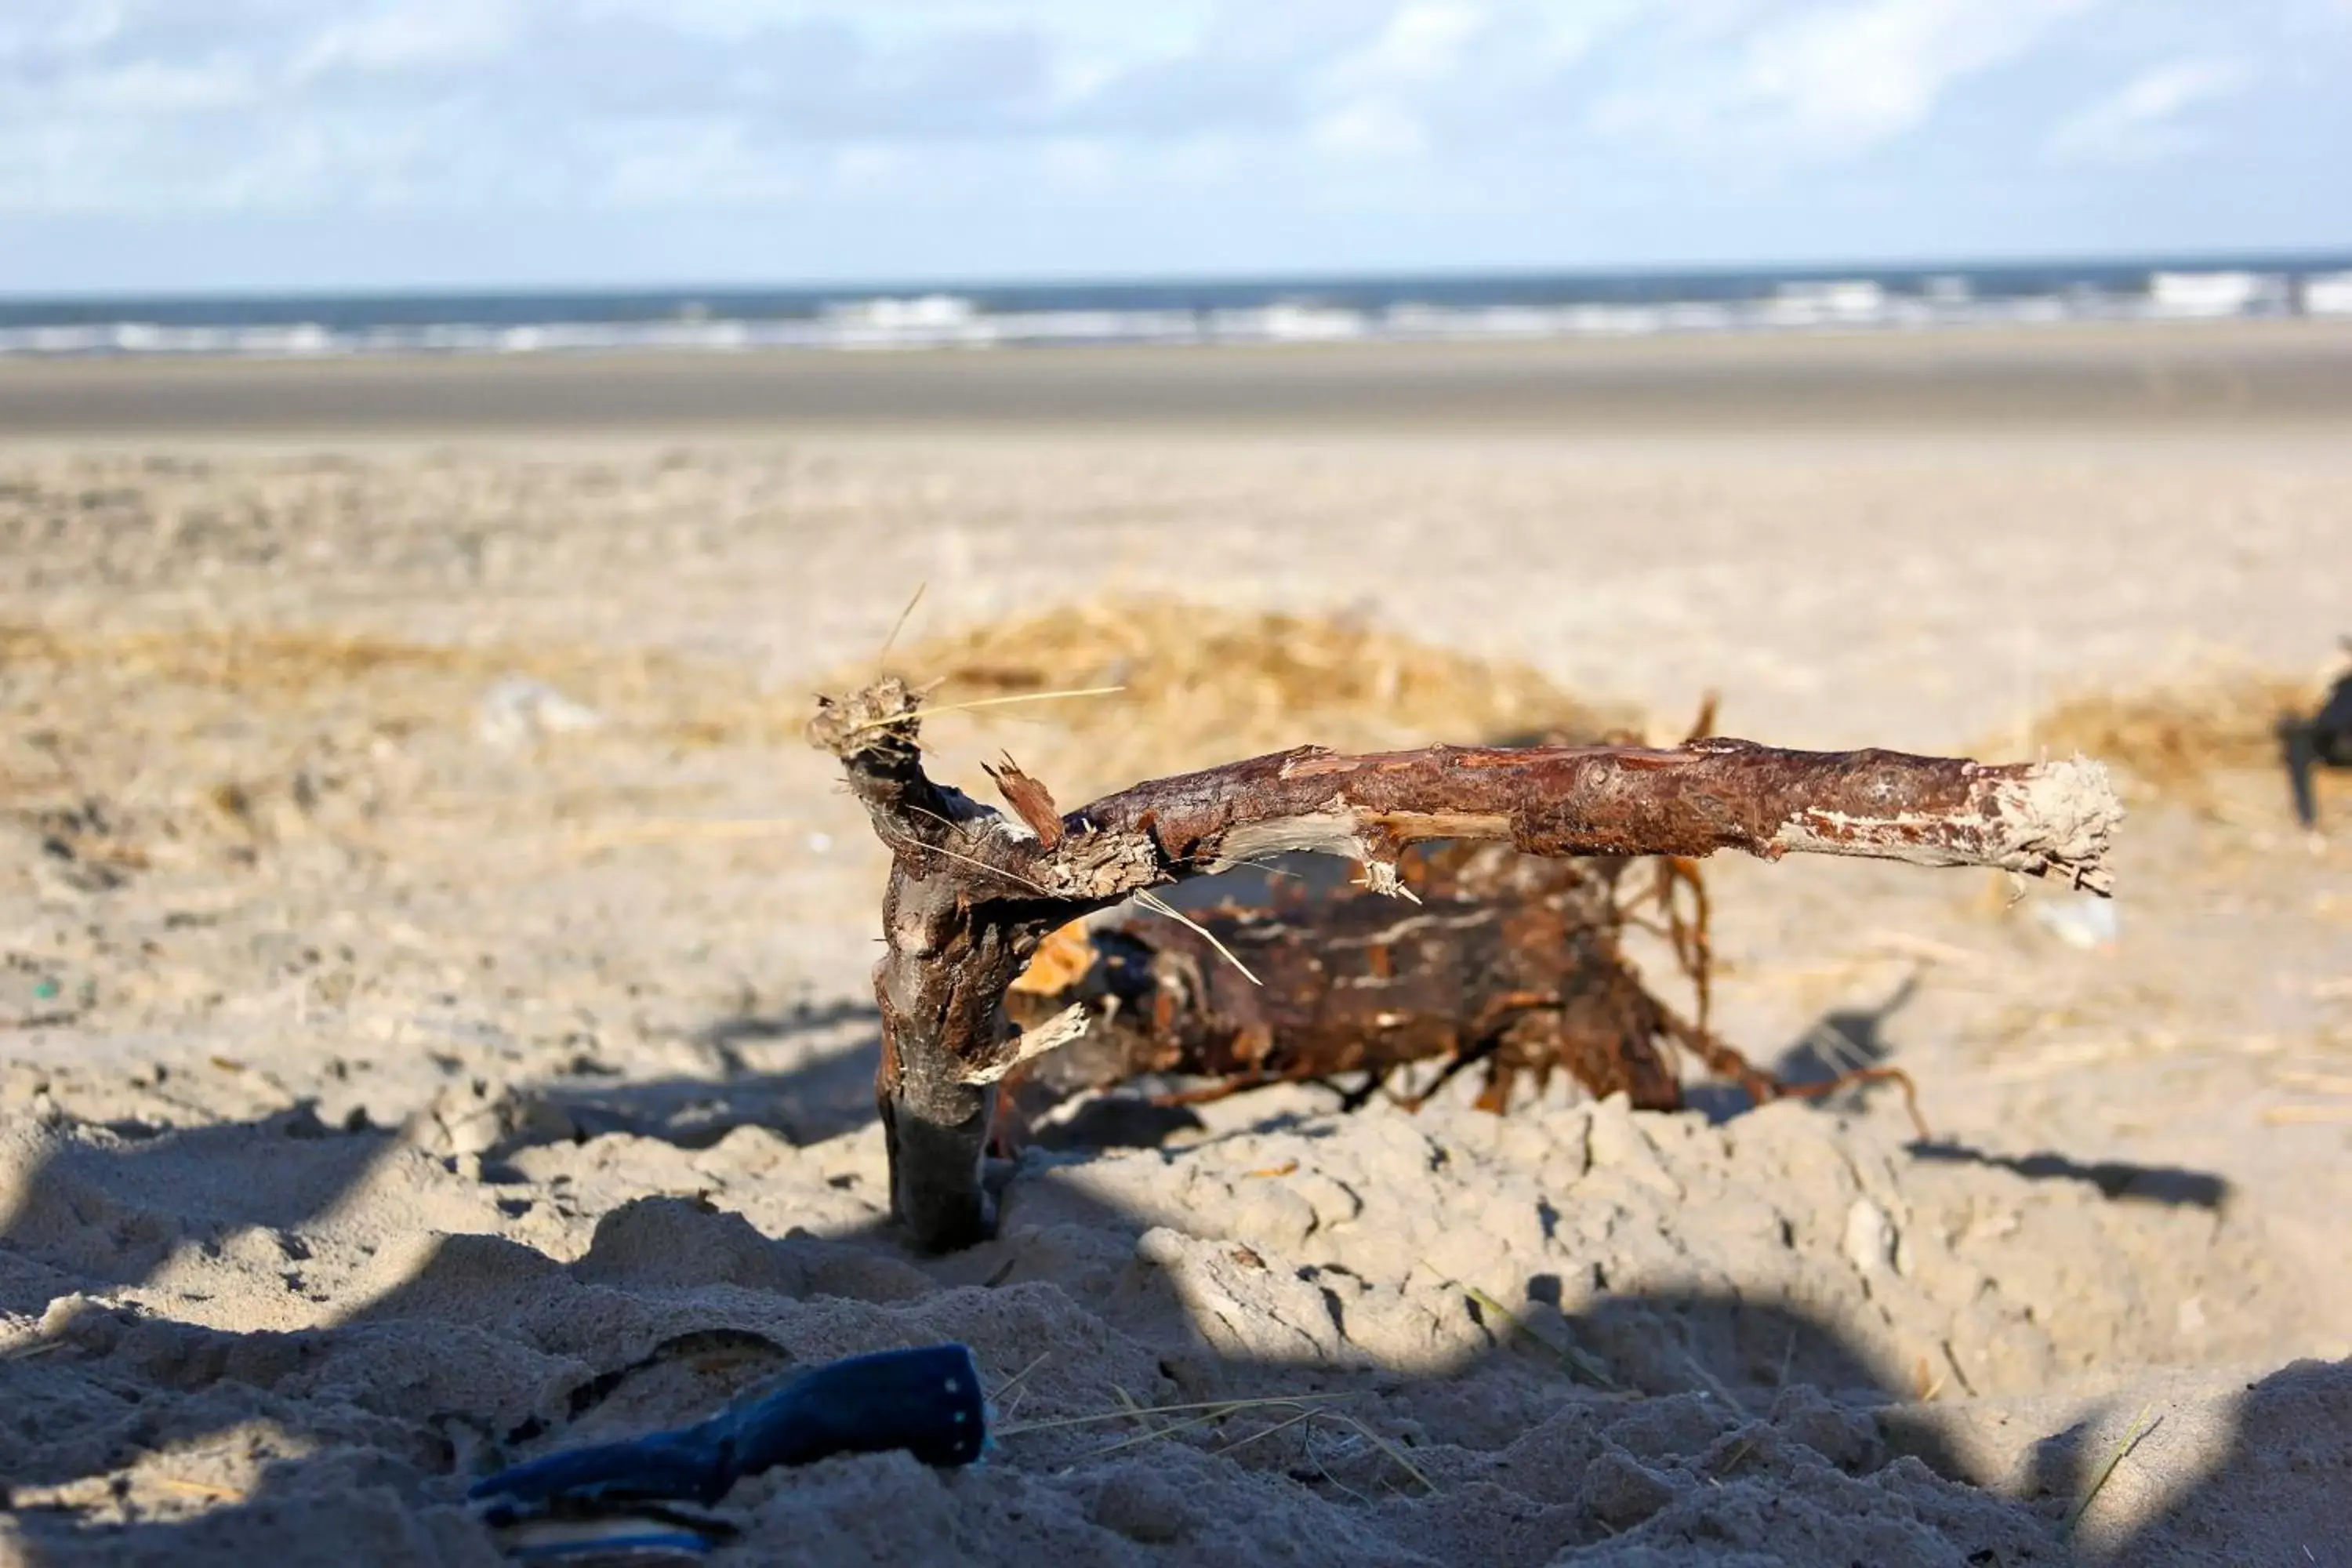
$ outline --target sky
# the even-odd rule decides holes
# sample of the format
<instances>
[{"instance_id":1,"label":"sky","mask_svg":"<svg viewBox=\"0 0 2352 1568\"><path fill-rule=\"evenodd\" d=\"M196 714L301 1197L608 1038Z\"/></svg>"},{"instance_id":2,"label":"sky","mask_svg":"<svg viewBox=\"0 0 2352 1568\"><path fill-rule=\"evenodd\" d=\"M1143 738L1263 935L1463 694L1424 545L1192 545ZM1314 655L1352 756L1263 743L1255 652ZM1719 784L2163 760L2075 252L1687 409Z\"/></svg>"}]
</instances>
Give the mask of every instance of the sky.
<instances>
[{"instance_id":1,"label":"sky","mask_svg":"<svg viewBox=\"0 0 2352 1568\"><path fill-rule=\"evenodd\" d=\"M1598 268L2352 249L2352 0L0 0L0 292L14 294L638 287Z\"/></svg>"}]
</instances>

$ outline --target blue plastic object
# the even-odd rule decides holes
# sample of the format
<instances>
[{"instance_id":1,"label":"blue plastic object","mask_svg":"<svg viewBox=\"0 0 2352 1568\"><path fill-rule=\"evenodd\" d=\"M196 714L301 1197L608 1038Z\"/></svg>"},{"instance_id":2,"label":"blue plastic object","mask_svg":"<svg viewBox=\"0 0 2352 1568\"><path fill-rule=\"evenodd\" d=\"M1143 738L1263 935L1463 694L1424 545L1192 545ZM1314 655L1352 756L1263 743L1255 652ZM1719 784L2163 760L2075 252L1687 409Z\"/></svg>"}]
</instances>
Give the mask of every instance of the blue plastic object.
<instances>
[{"instance_id":1,"label":"blue plastic object","mask_svg":"<svg viewBox=\"0 0 2352 1568\"><path fill-rule=\"evenodd\" d=\"M905 1450L925 1464L947 1468L976 1462L987 1446L986 1405L976 1364L967 1346L950 1344L865 1355L820 1366L770 1392L737 1403L698 1425L611 1444L558 1453L491 1475L468 1491L488 1524L503 1529L558 1519L585 1521L610 1514L614 1530L598 1549L583 1539L569 1551L695 1551L731 1532L726 1526L640 1505L688 1500L709 1507L743 1478L774 1467L804 1465L838 1454ZM563 1555L567 1545L516 1542L528 1556Z\"/></svg>"}]
</instances>

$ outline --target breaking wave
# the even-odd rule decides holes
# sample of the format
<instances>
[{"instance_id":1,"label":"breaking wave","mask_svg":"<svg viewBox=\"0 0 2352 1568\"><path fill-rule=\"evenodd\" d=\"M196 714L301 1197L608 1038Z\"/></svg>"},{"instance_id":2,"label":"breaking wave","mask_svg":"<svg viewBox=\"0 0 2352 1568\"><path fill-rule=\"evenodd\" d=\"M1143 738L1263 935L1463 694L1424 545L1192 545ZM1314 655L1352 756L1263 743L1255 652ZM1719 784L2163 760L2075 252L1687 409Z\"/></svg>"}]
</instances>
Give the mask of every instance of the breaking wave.
<instances>
[{"instance_id":1,"label":"breaking wave","mask_svg":"<svg viewBox=\"0 0 2352 1568\"><path fill-rule=\"evenodd\" d=\"M635 352L856 351L1110 344L1265 344L1367 342L1458 342L2115 321L2203 321L2299 316L2352 318L2352 258L2314 267L2038 267L1793 276L1712 274L1407 279L1324 283L1050 286L859 296L813 290L714 294L300 300L0 302L0 355L309 357L383 354L545 354Z\"/></svg>"}]
</instances>

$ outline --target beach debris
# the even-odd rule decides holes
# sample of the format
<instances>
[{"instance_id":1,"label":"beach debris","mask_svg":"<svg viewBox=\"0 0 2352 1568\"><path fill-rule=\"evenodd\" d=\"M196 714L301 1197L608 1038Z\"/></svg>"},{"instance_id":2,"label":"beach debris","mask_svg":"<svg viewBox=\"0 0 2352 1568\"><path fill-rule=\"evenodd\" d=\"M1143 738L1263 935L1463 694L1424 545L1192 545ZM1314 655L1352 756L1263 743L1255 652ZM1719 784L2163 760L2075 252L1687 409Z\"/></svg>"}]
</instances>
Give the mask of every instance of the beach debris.
<instances>
[{"instance_id":1,"label":"beach debris","mask_svg":"<svg viewBox=\"0 0 2352 1568\"><path fill-rule=\"evenodd\" d=\"M1995 868L2105 893L2112 885L2104 859L2122 809L2100 764L2079 760L2003 766L1885 752L1800 752L1725 738L1664 748L1622 744L1512 748L1443 746L1351 756L1309 746L1141 784L1061 814L1045 784L1024 774L1015 818L931 780L922 766L919 689L891 675L845 697L821 699L807 738L841 762L851 791L893 858L877 993L883 1028L876 1089L891 1174L893 1212L929 1249L971 1246L993 1228L993 1203L982 1180L999 1081L1032 1050L1003 1016L1007 990L1046 936L1071 921L1171 883L1302 851L1356 862L1370 891L1405 894L1399 857L1424 840L1495 841L1544 857L1698 858L1730 847L1774 859L1792 852L1875 858L1924 866ZM1063 826L1052 846L1024 819L1047 812Z\"/></svg>"},{"instance_id":2,"label":"beach debris","mask_svg":"<svg viewBox=\"0 0 2352 1568\"><path fill-rule=\"evenodd\" d=\"M1341 1091L1348 1110L1367 1103L1408 1068L1438 1063L1435 1077L1403 1102L1415 1110L1453 1077L1475 1068L1484 1076L1476 1105L1500 1113L1522 1078L1540 1090L1562 1071L1595 1099L1622 1092L1635 1109L1672 1111L1685 1105L1675 1058L1685 1051L1760 1102L1791 1093L1822 1094L1869 1079L1903 1079L1895 1069L1873 1068L1800 1090L1780 1083L1653 994L1621 948L1628 924L1646 924L1670 939L1680 969L1705 1006L1709 967L1704 881L1691 862L1536 858L1494 842L1412 846L1398 857L1398 878L1409 903L1351 886L1317 896L1294 880L1272 881L1270 901L1191 910L1183 924L1145 910L1094 916L1049 935L1006 997L1007 1020L1029 1033L1076 1005L1088 1019L1084 1037L1023 1063L1006 1077L1004 1110L1015 1129L1074 1095L1150 1076L1210 1079L1210 1085L1154 1095L1159 1106L1194 1104L1265 1084L1358 1079Z\"/></svg>"},{"instance_id":3,"label":"beach debris","mask_svg":"<svg viewBox=\"0 0 2352 1568\"><path fill-rule=\"evenodd\" d=\"M2030 756L2095 755L2121 775L2131 798L2174 801L2200 810L2219 805L2218 782L2228 777L2269 773L2279 764L2283 741L2293 745L2288 731L2323 701L2326 684L2261 670L2219 669L2130 689L2085 690L2066 697L2031 719L2021 734L1986 742L1988 752Z\"/></svg>"},{"instance_id":4,"label":"beach debris","mask_svg":"<svg viewBox=\"0 0 2352 1568\"><path fill-rule=\"evenodd\" d=\"M987 1405L976 1363L966 1345L947 1344L873 1353L827 1363L739 1399L704 1422L624 1441L559 1452L491 1475L470 1489L469 1501L513 1554L532 1561L620 1553L698 1555L735 1535L733 1524L678 1505L711 1508L741 1479L771 1468L805 1465L836 1455L905 1450L923 1464L948 1468L977 1462L988 1445Z\"/></svg>"},{"instance_id":5,"label":"beach debris","mask_svg":"<svg viewBox=\"0 0 2352 1568\"><path fill-rule=\"evenodd\" d=\"M2306 829L2316 828L2317 816L2313 776L2317 766L2352 769L2352 670L2347 670L2336 682L2315 713L2307 719L2294 714L2280 720L2278 730L2298 821ZM2346 639L2346 651L2352 654L2352 639Z\"/></svg>"},{"instance_id":6,"label":"beach debris","mask_svg":"<svg viewBox=\"0 0 2352 1568\"><path fill-rule=\"evenodd\" d=\"M545 682L523 677L509 677L493 683L484 693L477 708L476 732L482 743L499 749L514 749L549 735L583 731L600 727L604 721L598 711L566 697Z\"/></svg>"},{"instance_id":7,"label":"beach debris","mask_svg":"<svg viewBox=\"0 0 2352 1568\"><path fill-rule=\"evenodd\" d=\"M1027 736L1044 731L1073 744L1020 743L1020 751L1046 752L1065 784L1105 788L1295 744L1303 736L1337 749L1371 751L1427 742L1540 731L1589 742L1637 724L1633 710L1586 701L1531 666L1435 645L1381 626L1360 610L1321 614L1256 609L1153 595L1124 595L1075 600L904 646L888 663L933 688L928 700L944 704L1106 686L1124 688L1118 700L980 711L980 723L1017 722ZM873 676L872 665L844 674L837 686L861 684Z\"/></svg>"},{"instance_id":8,"label":"beach debris","mask_svg":"<svg viewBox=\"0 0 2352 1568\"><path fill-rule=\"evenodd\" d=\"M2030 907L2030 915L2038 926L2064 945L2083 952L2114 951L2120 940L2120 915L2116 905L2112 900L2078 897L2074 899L2040 900Z\"/></svg>"}]
</instances>

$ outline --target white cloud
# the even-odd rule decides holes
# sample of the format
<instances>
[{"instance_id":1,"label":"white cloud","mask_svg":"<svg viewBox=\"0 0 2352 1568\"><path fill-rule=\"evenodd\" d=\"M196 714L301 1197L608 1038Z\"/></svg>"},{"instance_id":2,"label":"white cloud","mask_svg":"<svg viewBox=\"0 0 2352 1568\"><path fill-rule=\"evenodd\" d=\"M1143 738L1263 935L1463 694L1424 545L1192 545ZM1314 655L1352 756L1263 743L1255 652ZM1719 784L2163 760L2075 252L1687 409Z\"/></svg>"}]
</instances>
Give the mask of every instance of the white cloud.
<instances>
[{"instance_id":1,"label":"white cloud","mask_svg":"<svg viewBox=\"0 0 2352 1568\"><path fill-rule=\"evenodd\" d=\"M289 62L290 74L299 79L338 68L363 71L421 70L477 64L493 59L515 44L520 26L513 6L490 0L409 0L348 21L331 22L309 35Z\"/></svg>"},{"instance_id":2,"label":"white cloud","mask_svg":"<svg viewBox=\"0 0 2352 1568\"><path fill-rule=\"evenodd\" d=\"M1927 119L1946 93L1966 77L2031 51L2045 29L2084 7L2085 0L1871 0L1865 4L1820 7L1759 34L1749 45L1745 78L1759 100L1783 112L1802 129L1842 149L1865 145L1913 130Z\"/></svg>"},{"instance_id":3,"label":"white cloud","mask_svg":"<svg viewBox=\"0 0 2352 1568\"><path fill-rule=\"evenodd\" d=\"M1811 5L1705 8L1680 19L1685 47L1664 49L1662 69L1612 88L1596 105L1592 123L1607 134L1664 142L1702 156L1731 156L1752 163L1774 156L1850 158L1922 128L1970 78L2033 53L2054 26L2097 3L2094 0L1818 0Z\"/></svg>"},{"instance_id":4,"label":"white cloud","mask_svg":"<svg viewBox=\"0 0 2352 1568\"><path fill-rule=\"evenodd\" d=\"M1442 0L1414 0L1397 8L1367 49L1340 62L1332 75L1361 84L1415 83L1446 79L1460 68L1466 47L1491 24L1486 7Z\"/></svg>"},{"instance_id":5,"label":"white cloud","mask_svg":"<svg viewBox=\"0 0 2352 1568\"><path fill-rule=\"evenodd\" d=\"M67 112L133 119L153 119L251 106L261 98L259 85L244 61L219 58L201 62L173 63L142 59L75 77L61 85L58 97L59 107Z\"/></svg>"},{"instance_id":6,"label":"white cloud","mask_svg":"<svg viewBox=\"0 0 2352 1568\"><path fill-rule=\"evenodd\" d=\"M2091 163L2144 163L2190 150L2201 142L2205 134L2192 121L2192 110L2242 94L2255 78L2245 61L2232 58L2180 59L2150 69L2112 95L2091 105L2062 123L2050 138L2050 153L2063 161Z\"/></svg>"},{"instance_id":7,"label":"white cloud","mask_svg":"<svg viewBox=\"0 0 2352 1568\"><path fill-rule=\"evenodd\" d=\"M1316 119L1308 132L1313 146L1349 158L1385 159L1413 156L1427 149L1428 134L1420 121L1398 104L1378 99L1369 99L1342 106Z\"/></svg>"},{"instance_id":8,"label":"white cloud","mask_svg":"<svg viewBox=\"0 0 2352 1568\"><path fill-rule=\"evenodd\" d=\"M1489 30L1494 18L1486 7L1444 0L1409 0L1396 6L1364 44L1316 70L1303 87L1302 96L1322 103L1309 117L1307 134L1311 146L1343 158L1379 160L1414 156L1427 151L1432 138L1423 112L1431 99L1442 99L1474 65L1471 47Z\"/></svg>"},{"instance_id":9,"label":"white cloud","mask_svg":"<svg viewBox=\"0 0 2352 1568\"><path fill-rule=\"evenodd\" d=\"M1159 0L1146 7L1053 0L0 0L0 216L112 209L331 212L349 206L766 209L798 214L814 192L937 193L949 168L971 200L1058 191L1150 204L1157 182L1194 207L1213 198L1298 210L1344 187L1351 203L1425 215L1475 201L1543 205L1568 192L1612 191L1625 204L1867 174L1895 184L1922 146L2002 171L2039 145L2062 167L2162 159L2232 131L2231 100L2258 71L2273 85L2309 78L2314 104L2352 70L2352 29L2316 24L2308 0ZM2049 128L2078 80L2114 81L2139 70L2121 90Z\"/></svg>"}]
</instances>

